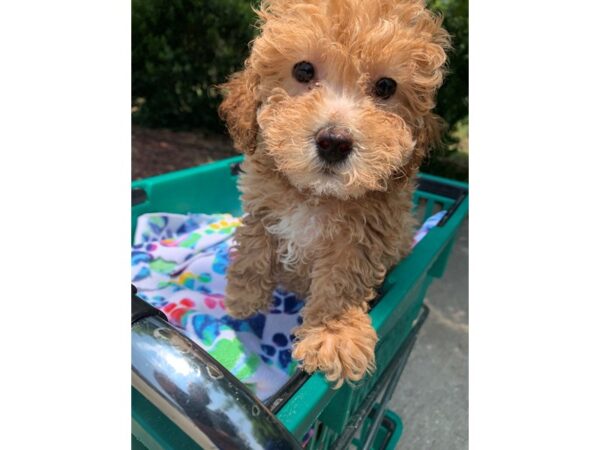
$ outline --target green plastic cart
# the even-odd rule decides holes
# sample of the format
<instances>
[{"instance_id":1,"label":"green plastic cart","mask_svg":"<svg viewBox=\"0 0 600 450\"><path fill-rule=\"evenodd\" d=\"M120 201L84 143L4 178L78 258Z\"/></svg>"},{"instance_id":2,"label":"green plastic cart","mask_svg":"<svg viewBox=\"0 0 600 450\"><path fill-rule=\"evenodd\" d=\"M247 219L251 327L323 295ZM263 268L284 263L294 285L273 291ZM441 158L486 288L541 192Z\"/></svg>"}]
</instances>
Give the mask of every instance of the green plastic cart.
<instances>
[{"instance_id":1,"label":"green plastic cart","mask_svg":"<svg viewBox=\"0 0 600 450\"><path fill-rule=\"evenodd\" d=\"M433 279L442 277L458 228L468 212L468 185L421 173L414 199L415 212L421 221L442 209L447 211L442 220L415 247L410 255L389 272L370 311L372 322L379 336L376 352L377 372L355 385L334 390L320 373L310 375L298 370L274 396L263 404L213 358L167 323L161 313L140 300L132 288L132 447L142 449L259 449L394 449L400 440L403 424L398 416L386 409L428 310L423 302L428 287ZM150 212L186 213L190 212L242 214L237 183L241 156L134 182L132 186L132 236L138 215Z\"/></svg>"}]
</instances>

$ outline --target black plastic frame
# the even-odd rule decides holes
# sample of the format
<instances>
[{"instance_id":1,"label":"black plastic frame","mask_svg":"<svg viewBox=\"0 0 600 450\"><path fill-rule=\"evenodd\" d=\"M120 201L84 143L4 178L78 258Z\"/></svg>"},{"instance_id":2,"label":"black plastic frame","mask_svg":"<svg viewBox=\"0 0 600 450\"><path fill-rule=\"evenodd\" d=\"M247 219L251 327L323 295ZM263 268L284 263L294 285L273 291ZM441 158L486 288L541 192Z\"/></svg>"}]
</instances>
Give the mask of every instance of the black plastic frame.
<instances>
[{"instance_id":1,"label":"black plastic frame","mask_svg":"<svg viewBox=\"0 0 600 450\"><path fill-rule=\"evenodd\" d=\"M396 428L396 424L386 416L384 416L381 422L381 426L386 429L386 435L380 447L380 450L385 449L386 449L389 442Z\"/></svg>"},{"instance_id":2,"label":"black plastic frame","mask_svg":"<svg viewBox=\"0 0 600 450\"><path fill-rule=\"evenodd\" d=\"M137 291L136 287L132 283L131 287L132 305L131 303L132 313L132 317L131 324L132 326L138 321L150 316L158 316L166 321L168 320L164 313L158 309L155 308L146 302L136 295Z\"/></svg>"},{"instance_id":3,"label":"black plastic frame","mask_svg":"<svg viewBox=\"0 0 600 450\"><path fill-rule=\"evenodd\" d=\"M310 377L311 375L301 369L297 369L295 373L290 378L274 395L263 402L266 407L270 409L273 414L276 414L285 404L303 385Z\"/></svg>"},{"instance_id":4,"label":"black plastic frame","mask_svg":"<svg viewBox=\"0 0 600 450\"><path fill-rule=\"evenodd\" d=\"M148 198L147 194L145 190L141 188L134 188L131 193L132 197L131 201L132 205L136 205L144 203L147 199Z\"/></svg>"},{"instance_id":5,"label":"black plastic frame","mask_svg":"<svg viewBox=\"0 0 600 450\"><path fill-rule=\"evenodd\" d=\"M419 177L417 190L420 191L429 193L455 200L451 207L449 208L444 216L437 225L439 227L443 227L456 211L460 205L468 195L468 189L452 185L439 181L427 179Z\"/></svg>"}]
</instances>

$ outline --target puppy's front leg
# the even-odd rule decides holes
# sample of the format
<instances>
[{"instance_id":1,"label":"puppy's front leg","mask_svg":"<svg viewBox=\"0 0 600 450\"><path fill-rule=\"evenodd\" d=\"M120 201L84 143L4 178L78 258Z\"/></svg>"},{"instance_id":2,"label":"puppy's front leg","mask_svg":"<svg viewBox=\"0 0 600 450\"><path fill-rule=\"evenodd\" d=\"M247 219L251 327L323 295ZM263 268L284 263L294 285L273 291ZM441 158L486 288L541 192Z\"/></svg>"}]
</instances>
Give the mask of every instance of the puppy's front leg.
<instances>
[{"instance_id":1,"label":"puppy's front leg","mask_svg":"<svg viewBox=\"0 0 600 450\"><path fill-rule=\"evenodd\" d=\"M341 246L341 250L319 258L313 269L311 286L307 303L302 312L303 324L295 330L296 340L293 353L294 358L302 361L302 367L308 372L323 371L327 379L336 383L336 387L340 387L344 380L357 381L375 368L374 352L377 336L367 312L368 301L375 296L375 287L382 282L386 271L382 264L373 264L373 255L369 258L364 253L364 249Z\"/></svg>"},{"instance_id":2,"label":"puppy's front leg","mask_svg":"<svg viewBox=\"0 0 600 450\"><path fill-rule=\"evenodd\" d=\"M259 311L268 309L271 303L275 283L273 275L273 262L274 252L272 238L268 235L261 222L248 214L242 221L242 225L236 230L235 236L236 244L231 253L231 262L227 274L227 280L225 304L227 310L230 315L237 318L245 318L253 315Z\"/></svg>"}]
</instances>

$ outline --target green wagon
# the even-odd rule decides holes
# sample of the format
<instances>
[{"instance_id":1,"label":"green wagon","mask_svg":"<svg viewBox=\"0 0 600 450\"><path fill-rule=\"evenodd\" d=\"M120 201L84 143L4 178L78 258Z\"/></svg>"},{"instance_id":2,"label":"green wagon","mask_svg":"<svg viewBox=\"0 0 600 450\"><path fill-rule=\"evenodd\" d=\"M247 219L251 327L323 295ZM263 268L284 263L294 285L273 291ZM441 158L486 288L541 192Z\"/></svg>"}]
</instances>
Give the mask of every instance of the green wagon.
<instances>
[{"instance_id":1,"label":"green wagon","mask_svg":"<svg viewBox=\"0 0 600 450\"><path fill-rule=\"evenodd\" d=\"M421 173L414 199L415 212L421 221L442 209L447 211L442 220L416 246L410 255L389 272L370 311L372 322L379 336L376 352L377 371L354 386L346 385L335 391L320 373L310 375L298 370L274 396L262 403L205 351L165 322L160 313L132 294L132 447L136 449L171 449L175 450L220 448L240 450L245 448L288 449L303 447L309 449L394 449L402 433L402 421L385 407L397 384L420 327L428 314L423 299L432 279L442 277L458 229L468 211L468 188L466 184ZM132 228L140 215L151 212L187 213L192 212L242 214L237 182L239 157L134 182L132 186ZM179 365L186 368L182 373L169 373L162 361L166 358L177 359Z\"/></svg>"}]
</instances>

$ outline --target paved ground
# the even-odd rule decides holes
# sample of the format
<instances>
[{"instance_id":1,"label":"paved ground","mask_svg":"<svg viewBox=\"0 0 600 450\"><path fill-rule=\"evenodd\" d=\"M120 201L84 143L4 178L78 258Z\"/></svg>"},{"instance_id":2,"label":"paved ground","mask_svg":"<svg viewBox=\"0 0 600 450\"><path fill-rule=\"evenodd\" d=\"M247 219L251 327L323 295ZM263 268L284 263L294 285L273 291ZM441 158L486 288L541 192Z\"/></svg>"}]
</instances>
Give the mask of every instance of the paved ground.
<instances>
[{"instance_id":1,"label":"paved ground","mask_svg":"<svg viewBox=\"0 0 600 450\"><path fill-rule=\"evenodd\" d=\"M397 448L403 450L466 450L468 446L468 218L461 228L443 280L434 280L425 299L430 308L430 314L423 327L389 407L402 417L404 425L404 433Z\"/></svg>"}]
</instances>

